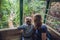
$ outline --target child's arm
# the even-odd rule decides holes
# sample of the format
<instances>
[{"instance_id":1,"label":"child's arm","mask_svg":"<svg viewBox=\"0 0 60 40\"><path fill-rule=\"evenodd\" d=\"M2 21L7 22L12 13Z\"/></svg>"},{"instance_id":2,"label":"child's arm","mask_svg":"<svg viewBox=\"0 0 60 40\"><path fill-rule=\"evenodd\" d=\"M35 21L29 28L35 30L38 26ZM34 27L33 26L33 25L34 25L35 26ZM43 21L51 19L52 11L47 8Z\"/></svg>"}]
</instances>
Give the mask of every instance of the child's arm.
<instances>
[{"instance_id":1,"label":"child's arm","mask_svg":"<svg viewBox=\"0 0 60 40\"><path fill-rule=\"evenodd\" d=\"M16 29L20 30L25 30L25 29L24 25L22 25Z\"/></svg>"}]
</instances>

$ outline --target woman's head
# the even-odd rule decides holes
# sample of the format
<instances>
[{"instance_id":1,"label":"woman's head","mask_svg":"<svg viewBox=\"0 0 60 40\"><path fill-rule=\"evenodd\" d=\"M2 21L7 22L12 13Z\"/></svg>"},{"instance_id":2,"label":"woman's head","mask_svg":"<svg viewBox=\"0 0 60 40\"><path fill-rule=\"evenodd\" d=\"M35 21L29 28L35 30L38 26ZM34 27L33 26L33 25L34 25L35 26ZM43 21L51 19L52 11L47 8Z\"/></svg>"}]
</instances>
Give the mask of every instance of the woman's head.
<instances>
[{"instance_id":1,"label":"woman's head","mask_svg":"<svg viewBox=\"0 0 60 40\"><path fill-rule=\"evenodd\" d=\"M42 25L42 18L40 14L35 14L34 17L34 25L39 27L40 26Z\"/></svg>"}]
</instances>

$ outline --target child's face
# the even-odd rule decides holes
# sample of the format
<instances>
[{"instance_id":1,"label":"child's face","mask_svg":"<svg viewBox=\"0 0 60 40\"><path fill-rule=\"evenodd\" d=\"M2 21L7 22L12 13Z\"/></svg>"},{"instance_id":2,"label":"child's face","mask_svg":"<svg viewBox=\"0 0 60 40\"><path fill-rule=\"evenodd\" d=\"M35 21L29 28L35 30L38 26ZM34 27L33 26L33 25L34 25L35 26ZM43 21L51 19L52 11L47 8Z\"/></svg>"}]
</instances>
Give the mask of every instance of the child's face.
<instances>
[{"instance_id":1,"label":"child's face","mask_svg":"<svg viewBox=\"0 0 60 40\"><path fill-rule=\"evenodd\" d=\"M31 25L31 19L27 18L26 21L27 24L30 25Z\"/></svg>"}]
</instances>

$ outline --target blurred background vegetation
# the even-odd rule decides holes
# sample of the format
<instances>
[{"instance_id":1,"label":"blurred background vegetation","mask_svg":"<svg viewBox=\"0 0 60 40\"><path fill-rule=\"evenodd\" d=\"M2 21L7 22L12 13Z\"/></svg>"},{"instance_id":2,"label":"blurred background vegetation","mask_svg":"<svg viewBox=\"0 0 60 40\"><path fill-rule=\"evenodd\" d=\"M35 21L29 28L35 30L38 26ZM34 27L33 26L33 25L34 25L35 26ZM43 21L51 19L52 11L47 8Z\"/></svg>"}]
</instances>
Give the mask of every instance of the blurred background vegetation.
<instances>
[{"instance_id":1,"label":"blurred background vegetation","mask_svg":"<svg viewBox=\"0 0 60 40\"><path fill-rule=\"evenodd\" d=\"M60 32L60 2L51 2L51 3L48 10L48 14L45 14L46 7L46 3L48 3L44 0L23 0L23 23L26 16L32 16L32 14L39 13L41 14L43 21L44 19L44 15L45 15L48 17L44 20L46 20L46 24L59 32ZM0 0L0 29L5 28L9 28L12 27L10 28L14 27L18 27L20 24L20 0Z\"/></svg>"},{"instance_id":2,"label":"blurred background vegetation","mask_svg":"<svg viewBox=\"0 0 60 40\"><path fill-rule=\"evenodd\" d=\"M20 9L19 9L19 0L1 0L0 2L1 2L0 5L1 7L0 7L1 9L0 9L0 28L8 28L8 22L11 17L13 17L13 19L12 19L15 26L18 25L20 20L19 20L19 13L20 13ZM12 15L12 16L11 16ZM13 17L14 16L14 17Z\"/></svg>"},{"instance_id":3,"label":"blurred background vegetation","mask_svg":"<svg viewBox=\"0 0 60 40\"><path fill-rule=\"evenodd\" d=\"M12 25L15 27L19 26L20 22L20 2L19 1L21 0L0 0L0 10L1 8L0 13L0 28L9 28L10 25L11 24ZM44 16L46 5L46 1L34 0L23 0L23 12L24 14L22 15L27 16L31 16L33 12L38 13L40 13L42 16L43 18ZM11 23L11 22L12 22L13 23ZM10 23L10 24L9 24L9 23Z\"/></svg>"}]
</instances>

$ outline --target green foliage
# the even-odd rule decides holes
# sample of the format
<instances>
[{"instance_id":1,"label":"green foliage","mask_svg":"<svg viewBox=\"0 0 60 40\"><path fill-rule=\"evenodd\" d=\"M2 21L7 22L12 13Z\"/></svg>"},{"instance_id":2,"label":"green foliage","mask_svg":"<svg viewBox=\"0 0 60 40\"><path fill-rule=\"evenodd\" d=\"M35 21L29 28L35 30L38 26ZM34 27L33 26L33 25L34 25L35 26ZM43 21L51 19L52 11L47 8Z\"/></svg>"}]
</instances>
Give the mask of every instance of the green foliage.
<instances>
[{"instance_id":1,"label":"green foliage","mask_svg":"<svg viewBox=\"0 0 60 40\"><path fill-rule=\"evenodd\" d=\"M40 0L26 0L22 1L24 2L23 8L24 12L23 10L24 14L24 15L28 16L32 14L32 12L39 13L41 14L43 19L44 19L44 15L46 7L46 1Z\"/></svg>"},{"instance_id":2,"label":"green foliage","mask_svg":"<svg viewBox=\"0 0 60 40\"><path fill-rule=\"evenodd\" d=\"M13 21L15 26L17 26L18 23L19 25L19 12L20 14L19 10L20 12L19 5L19 0L1 0L0 6L1 4L0 8L1 8L0 12L1 10L0 15L1 13L2 17L0 17L0 28L7 28L8 26L8 20L11 13L11 11L13 11L15 15L14 20Z\"/></svg>"},{"instance_id":3,"label":"green foliage","mask_svg":"<svg viewBox=\"0 0 60 40\"><path fill-rule=\"evenodd\" d=\"M0 6L1 4L0 9L1 9L0 12L1 10L0 15L0 28L4 28L8 27L8 21L10 14L11 16L11 12L12 10L14 15L15 14L14 16L13 14L14 18L13 20L14 26L18 26L20 22L19 23L20 19L19 21L20 17L20 13L19 15L20 11L19 0L0 0ZM31 16L32 12L34 11L41 14L43 16L45 15L42 13L45 13L44 9L46 8L46 2L45 1L35 0L23 0L23 12L25 16Z\"/></svg>"}]
</instances>

